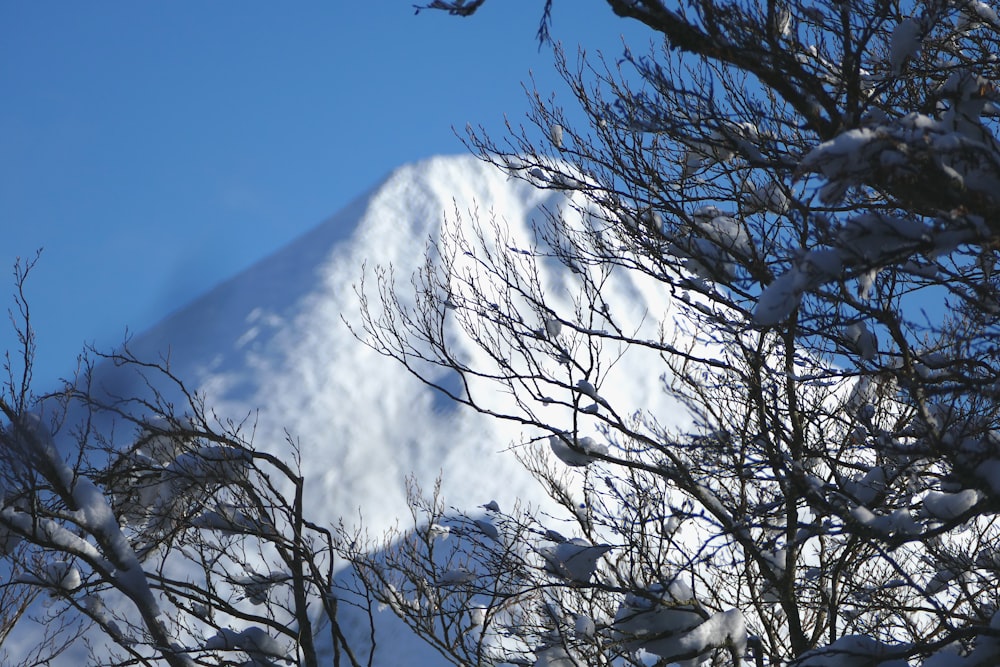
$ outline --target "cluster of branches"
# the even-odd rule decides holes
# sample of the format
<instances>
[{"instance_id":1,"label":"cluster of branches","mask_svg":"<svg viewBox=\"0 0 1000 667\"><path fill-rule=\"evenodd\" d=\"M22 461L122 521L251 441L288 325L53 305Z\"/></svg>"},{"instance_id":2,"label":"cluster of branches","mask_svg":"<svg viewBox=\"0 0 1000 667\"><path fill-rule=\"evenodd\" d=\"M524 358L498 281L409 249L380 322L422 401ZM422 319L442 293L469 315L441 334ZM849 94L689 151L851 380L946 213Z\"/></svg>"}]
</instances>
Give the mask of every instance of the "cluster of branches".
<instances>
[{"instance_id":1,"label":"cluster of branches","mask_svg":"<svg viewBox=\"0 0 1000 667\"><path fill-rule=\"evenodd\" d=\"M29 384L36 345L23 288L33 262L15 267L17 309L11 314L22 343L18 356L6 356L7 381L0 397L0 554L4 566L2 639L9 639L16 628L38 640L27 653L5 655L4 664L44 664L70 649L79 661L81 647L90 645L90 665L204 665L359 664L340 629L334 583L334 536L329 527L313 522L307 517L296 446L289 440L286 457L255 449L247 435L253 425L219 420L161 363L142 362L127 350L97 358L133 374L146 388L122 397L93 385L94 365L86 361L79 376L60 394L34 397ZM126 444L111 437L124 431ZM178 408L167 396L183 398Z\"/></svg>"},{"instance_id":2,"label":"cluster of branches","mask_svg":"<svg viewBox=\"0 0 1000 667\"><path fill-rule=\"evenodd\" d=\"M574 125L556 101L534 92L530 128L514 127L502 141L470 130L471 149L512 176L566 195L528 246L511 241L501 223L454 226L430 251L418 276L416 309L405 306L388 272L377 274L379 304L364 295L363 340L461 404L524 427L523 461L561 509L458 511L415 493L413 528L382 546L380 558L347 553L361 568L363 585L456 664L738 664L745 659L760 665L991 665L1000 660L1000 529L1000 413L996 340L1000 311L995 249L1000 238L1000 145L995 138L1000 17L978 0L819 0L813 3L694 0L674 3L608 0L616 15L643 22L659 40L644 55L630 47L618 60L570 59L557 46L554 58L586 122ZM625 350L688 410L684 422L666 423L643 402L619 404L611 370ZM640 335L611 286L618 275L670 293L674 313L648 313L663 322L658 336ZM430 7L470 16L484 3L435 2ZM462 380L440 384L441 368ZM553 259L564 268L553 280Z\"/></svg>"}]
</instances>

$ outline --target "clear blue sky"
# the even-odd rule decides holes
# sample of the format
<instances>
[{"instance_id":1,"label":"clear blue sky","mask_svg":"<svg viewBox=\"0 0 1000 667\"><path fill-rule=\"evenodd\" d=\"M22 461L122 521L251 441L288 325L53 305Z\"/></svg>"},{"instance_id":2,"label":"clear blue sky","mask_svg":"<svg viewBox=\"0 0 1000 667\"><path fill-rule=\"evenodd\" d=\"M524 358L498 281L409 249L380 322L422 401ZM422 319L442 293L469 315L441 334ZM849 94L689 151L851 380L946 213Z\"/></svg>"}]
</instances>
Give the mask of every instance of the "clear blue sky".
<instances>
[{"instance_id":1,"label":"clear blue sky","mask_svg":"<svg viewBox=\"0 0 1000 667\"><path fill-rule=\"evenodd\" d=\"M39 344L36 389L45 391L70 372L85 341L107 350L121 341L127 329L138 333L327 218L398 165L435 154L464 151L451 128L480 122L500 136L504 113L519 121L527 109L522 83L532 70L542 92L559 89L549 48L538 49L535 36L542 0L492 0L473 18L461 19L430 11L416 16L409 0L312 0L286 4L254 0L201 2L103 1L99 3L0 0L0 277L3 308L10 307L14 258L45 250L28 287ZM555 3L553 34L572 52L578 43L619 56L623 31L645 44L648 33L615 17L601 0L562 0ZM8 325L0 329L0 350L10 349L15 341Z\"/></svg>"}]
</instances>

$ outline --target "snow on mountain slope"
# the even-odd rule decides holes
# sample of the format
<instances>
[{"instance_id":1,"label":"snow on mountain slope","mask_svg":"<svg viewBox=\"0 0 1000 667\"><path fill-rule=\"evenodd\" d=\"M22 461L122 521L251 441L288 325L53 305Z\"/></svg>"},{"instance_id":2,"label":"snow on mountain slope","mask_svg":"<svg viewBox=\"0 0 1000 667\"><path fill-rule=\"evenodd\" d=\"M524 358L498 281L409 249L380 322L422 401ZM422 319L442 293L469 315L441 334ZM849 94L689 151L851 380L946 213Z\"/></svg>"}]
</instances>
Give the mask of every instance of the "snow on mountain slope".
<instances>
[{"instance_id":1,"label":"snow on mountain slope","mask_svg":"<svg viewBox=\"0 0 1000 667\"><path fill-rule=\"evenodd\" d=\"M300 442L316 505L354 516L361 507L366 523L380 530L405 513L403 477L412 472L429 484L442 469L455 471L448 476L449 501L486 501L489 493L511 495L525 489L524 478L512 457L496 455L510 440L466 415L436 407L434 396L402 368L361 345L341 320L359 322L358 298L351 286L362 278L362 265L393 265L404 280L421 260L428 235L434 235L446 212L455 208L495 209L516 224L524 224L550 196L510 181L471 158L434 159L399 169L369 195L358 200L306 236L219 287L129 344L141 359L168 353L173 371L191 385L205 391L217 413L237 417L261 409L255 444L276 452L285 448L284 428Z\"/></svg>"},{"instance_id":2,"label":"snow on mountain slope","mask_svg":"<svg viewBox=\"0 0 1000 667\"><path fill-rule=\"evenodd\" d=\"M436 237L445 218L475 210L508 222L515 237L529 238L532 223L564 202L562 195L513 180L471 156L434 158L398 169L368 195L361 198L305 236L226 283L131 342L130 347L141 359L169 354L172 370L189 384L205 391L218 414L239 417L260 409L256 445L276 452L286 447L284 429L300 442L308 480L317 507L331 508L330 521L362 511L366 524L378 532L406 514L403 479L411 473L427 486L444 470L445 501L456 506L473 506L494 498L510 506L515 498L537 499L540 495L513 456L500 452L522 437L519 431L447 404L398 365L360 344L342 321L360 322L358 299L352 286L360 281L363 264L395 267L404 302L412 298L409 276L422 262L427 238ZM652 293L650 286L625 282L618 297L641 318L648 315L652 329L668 308L667 295ZM659 379L636 371L626 386L615 387L625 405L648 404L647 396L660 392ZM563 279L557 266L547 265L545 280L557 288Z\"/></svg>"},{"instance_id":3,"label":"snow on mountain slope","mask_svg":"<svg viewBox=\"0 0 1000 667\"><path fill-rule=\"evenodd\" d=\"M355 339L343 321L360 324L360 305L354 287L368 266L393 266L403 304L413 304L410 274L423 264L427 238L438 238L445 219L495 218L509 224L512 242L529 247L534 223L567 203L562 195L513 180L472 156L434 158L397 169L384 182L302 238L225 283L130 342L130 350L141 359L169 358L171 372L207 395L207 404L217 415L239 419L256 412L255 446L280 454L288 452L286 431L300 444L311 518L319 522L354 521L360 516L373 536L408 518L404 480L410 473L427 489L442 474L445 505L469 509L493 499L510 508L516 500L539 503L545 496L507 448L544 434L525 431L453 405L415 379L397 363L379 355ZM680 411L664 393L659 371L649 372L649 358L623 355L601 388L601 398L632 410L645 407L667 424L679 418ZM656 338L659 323L670 316L669 296L658 282L619 274L601 294L623 323L640 337ZM556 261L540 262L541 281L561 319L574 318L572 274ZM381 645L377 665L434 664L433 653L415 652L414 641L385 619L395 640ZM129 379L106 367L98 372L99 382L121 396L142 390ZM459 353L476 360L482 353L458 336ZM570 415L551 414L555 423L570 427ZM510 398L497 393L496 401L512 405Z\"/></svg>"}]
</instances>

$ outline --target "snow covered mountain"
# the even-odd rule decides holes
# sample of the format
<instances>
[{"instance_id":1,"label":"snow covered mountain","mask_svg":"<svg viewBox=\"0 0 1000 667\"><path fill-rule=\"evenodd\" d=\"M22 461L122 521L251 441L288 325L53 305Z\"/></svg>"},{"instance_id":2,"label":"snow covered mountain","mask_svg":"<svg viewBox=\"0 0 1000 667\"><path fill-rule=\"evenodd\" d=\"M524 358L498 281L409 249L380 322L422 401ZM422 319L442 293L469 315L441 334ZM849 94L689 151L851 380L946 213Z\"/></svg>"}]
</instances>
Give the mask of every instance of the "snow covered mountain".
<instances>
[{"instance_id":1,"label":"snow covered mountain","mask_svg":"<svg viewBox=\"0 0 1000 667\"><path fill-rule=\"evenodd\" d=\"M357 341L343 321L360 324L360 302L353 286L374 266L394 266L403 303L413 303L409 275L422 265L427 239L437 237L446 218L495 217L509 225L512 239L530 240L534 223L566 203L563 195L512 179L472 156L434 158L399 168L374 189L295 242L223 284L130 342L130 350L143 360L169 357L171 370L191 387L206 392L208 405L218 414L238 419L259 410L254 445L277 454L288 453L286 431L300 444L311 519L331 522L360 517L374 536L408 516L404 479L411 474L427 489L442 474L444 503L467 510L495 498L505 508L517 500L539 503L544 494L507 448L542 434L527 433L455 406L420 383L396 362L386 359ZM625 275L609 282L604 299L652 336L670 308L669 297L655 281L640 283ZM619 381L605 382L601 395L622 405L641 406L672 414L657 373L632 365L627 354L614 368ZM565 317L573 316L569 273L557 261L540 264L542 282ZM415 654L413 640L400 637L380 648L378 665L433 664L429 649ZM131 395L130 381L107 368L99 373L101 383L121 395Z\"/></svg>"},{"instance_id":2,"label":"snow covered mountain","mask_svg":"<svg viewBox=\"0 0 1000 667\"><path fill-rule=\"evenodd\" d=\"M420 383L395 362L382 357L357 341L343 321L360 324L359 299L353 287L362 278L363 266L394 266L404 302L413 301L408 276L421 265L427 240L437 236L445 219L460 211L468 221L472 210L507 222L514 238L531 239L531 225L565 202L562 195L510 179L491 166L469 156L433 158L397 169L380 185L295 242L213 290L131 342L130 347L141 359L169 355L173 373L208 394L208 402L219 414L238 417L260 410L255 445L276 452L285 448L285 430L299 441L315 506L331 508L330 521L362 512L366 524L378 532L406 514L403 479L410 474L429 486L443 470L445 502L467 508L494 498L510 507L515 498L537 499L540 493L513 456L500 452L523 438L520 432L467 410L460 410ZM667 295L653 291L655 286L621 281L619 295L606 294L606 300L636 312L636 319L649 318L653 329L669 307ZM623 404L639 405L661 390L656 375L645 384L636 380L650 374L622 372L631 386L617 386ZM558 301L563 278L560 266L552 262L542 267Z\"/></svg>"},{"instance_id":3,"label":"snow covered mountain","mask_svg":"<svg viewBox=\"0 0 1000 667\"><path fill-rule=\"evenodd\" d=\"M558 197L507 178L471 157L436 158L400 168L371 191L297 241L220 286L131 342L130 349L141 358L152 359L168 354L173 372L191 386L207 392L209 404L219 414L238 418L260 409L255 445L278 453L287 448L285 430L300 442L308 480L317 507L328 507L336 513L356 516L360 507L366 524L378 531L405 514L404 479L410 473L430 484L443 469L448 503L484 503L496 494L499 500L529 493L530 483L512 457L499 454L518 434L501 432L478 416L457 411L391 360L385 359L357 341L343 321L360 323L359 299L352 286L361 280L364 266L394 266L406 299L409 275L421 264L427 239L436 235L448 211L494 210L515 226L525 227Z\"/></svg>"}]
</instances>

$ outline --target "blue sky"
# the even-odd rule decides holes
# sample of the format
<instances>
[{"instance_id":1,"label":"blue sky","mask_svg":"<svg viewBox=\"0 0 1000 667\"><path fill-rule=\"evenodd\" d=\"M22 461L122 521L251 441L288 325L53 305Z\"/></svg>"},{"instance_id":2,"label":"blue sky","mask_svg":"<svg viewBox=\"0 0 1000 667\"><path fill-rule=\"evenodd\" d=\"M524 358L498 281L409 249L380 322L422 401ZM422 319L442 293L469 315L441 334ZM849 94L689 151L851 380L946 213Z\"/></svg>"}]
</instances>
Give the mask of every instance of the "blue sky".
<instances>
[{"instance_id":1,"label":"blue sky","mask_svg":"<svg viewBox=\"0 0 1000 667\"><path fill-rule=\"evenodd\" d=\"M411 1L187 2L106 1L98 3L0 0L0 225L0 295L9 307L14 259L45 249L28 287L39 348L35 388L45 390L70 373L84 342L106 350L121 342L127 330L138 333L332 215L398 165L435 154L464 151L451 128L480 123L501 137L504 113L518 122L528 110L522 85L532 71L542 93L559 89L549 48L538 49L535 32L543 3L539 0L493 0L469 20L427 11L415 17ZM580 43L615 56L621 53L621 34L647 41L647 33L615 17L601 0L567 0L555 3L553 34L571 51ZM0 349L9 350L16 343L9 326L0 329Z\"/></svg>"}]
</instances>

